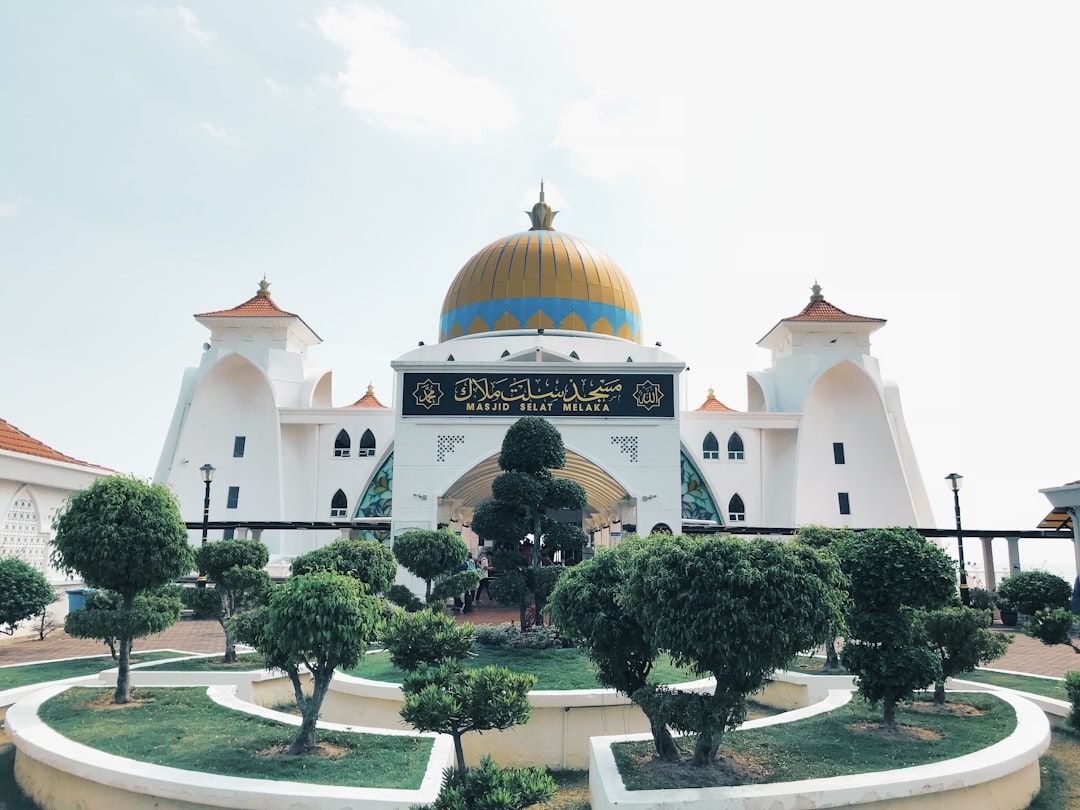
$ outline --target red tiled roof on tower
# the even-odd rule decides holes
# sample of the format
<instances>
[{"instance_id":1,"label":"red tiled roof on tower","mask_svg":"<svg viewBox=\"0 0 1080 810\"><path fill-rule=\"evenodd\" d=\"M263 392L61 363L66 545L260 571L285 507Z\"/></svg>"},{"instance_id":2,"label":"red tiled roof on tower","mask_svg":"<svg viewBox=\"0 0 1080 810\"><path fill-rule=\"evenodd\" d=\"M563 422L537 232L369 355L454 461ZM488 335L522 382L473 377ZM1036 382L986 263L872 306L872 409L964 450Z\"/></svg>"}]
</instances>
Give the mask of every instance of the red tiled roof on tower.
<instances>
[{"instance_id":1,"label":"red tiled roof on tower","mask_svg":"<svg viewBox=\"0 0 1080 810\"><path fill-rule=\"evenodd\" d=\"M885 323L884 319L852 315L839 309L826 301L821 293L821 286L815 283L811 289L813 293L809 302L798 315L783 319L785 321L841 322Z\"/></svg>"},{"instance_id":2,"label":"red tiled roof on tower","mask_svg":"<svg viewBox=\"0 0 1080 810\"><path fill-rule=\"evenodd\" d=\"M298 317L293 313L281 310L272 300L269 293L269 283L264 276L260 283L259 290L254 297L232 309L216 311L198 314L194 317Z\"/></svg>"},{"instance_id":3,"label":"red tiled roof on tower","mask_svg":"<svg viewBox=\"0 0 1080 810\"><path fill-rule=\"evenodd\" d=\"M359 408L387 408L374 395L373 385L369 384L366 394L360 399L348 407Z\"/></svg>"},{"instance_id":4,"label":"red tiled roof on tower","mask_svg":"<svg viewBox=\"0 0 1080 810\"><path fill-rule=\"evenodd\" d=\"M0 418L0 451L6 451L14 453L89 467L97 466L63 454L33 438L4 420Z\"/></svg>"},{"instance_id":5,"label":"red tiled roof on tower","mask_svg":"<svg viewBox=\"0 0 1080 810\"><path fill-rule=\"evenodd\" d=\"M703 405L696 410L699 411L730 412L736 412L724 404L715 397L714 389L709 388L707 397Z\"/></svg>"}]
</instances>

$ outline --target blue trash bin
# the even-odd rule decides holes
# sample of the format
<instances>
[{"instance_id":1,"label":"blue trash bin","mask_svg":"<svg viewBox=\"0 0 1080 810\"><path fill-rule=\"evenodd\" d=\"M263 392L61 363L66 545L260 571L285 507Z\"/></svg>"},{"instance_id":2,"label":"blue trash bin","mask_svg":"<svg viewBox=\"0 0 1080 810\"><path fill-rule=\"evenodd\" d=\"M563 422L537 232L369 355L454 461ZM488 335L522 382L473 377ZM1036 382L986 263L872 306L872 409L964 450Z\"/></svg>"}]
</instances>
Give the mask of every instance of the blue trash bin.
<instances>
[{"instance_id":1,"label":"blue trash bin","mask_svg":"<svg viewBox=\"0 0 1080 810\"><path fill-rule=\"evenodd\" d=\"M84 608L86 595L91 594L94 590L90 588L78 588L76 589L70 589L66 591L68 598L68 612L70 612Z\"/></svg>"}]
</instances>

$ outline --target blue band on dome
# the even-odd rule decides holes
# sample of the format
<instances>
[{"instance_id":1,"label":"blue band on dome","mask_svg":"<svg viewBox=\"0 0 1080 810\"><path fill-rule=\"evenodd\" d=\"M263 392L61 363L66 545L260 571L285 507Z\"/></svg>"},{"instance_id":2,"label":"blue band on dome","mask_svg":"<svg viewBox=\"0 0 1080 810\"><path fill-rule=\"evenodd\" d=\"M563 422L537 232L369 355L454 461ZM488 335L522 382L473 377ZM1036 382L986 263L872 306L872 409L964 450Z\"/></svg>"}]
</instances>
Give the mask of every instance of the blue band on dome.
<instances>
[{"instance_id":1,"label":"blue band on dome","mask_svg":"<svg viewBox=\"0 0 1080 810\"><path fill-rule=\"evenodd\" d=\"M487 326L486 331L496 331L495 324L507 314L518 323L513 328L528 329L527 323L539 312L551 320L555 328L559 328L564 319L575 314L585 323L585 331L593 331L593 325L603 317L611 326L614 334L618 335L625 325L635 341L640 338L641 320L638 314L614 305L569 298L537 297L521 297L478 302L462 306L442 315L440 322L440 333L443 339L447 339L456 323L460 327L462 334L468 334L469 326L479 317Z\"/></svg>"}]
</instances>

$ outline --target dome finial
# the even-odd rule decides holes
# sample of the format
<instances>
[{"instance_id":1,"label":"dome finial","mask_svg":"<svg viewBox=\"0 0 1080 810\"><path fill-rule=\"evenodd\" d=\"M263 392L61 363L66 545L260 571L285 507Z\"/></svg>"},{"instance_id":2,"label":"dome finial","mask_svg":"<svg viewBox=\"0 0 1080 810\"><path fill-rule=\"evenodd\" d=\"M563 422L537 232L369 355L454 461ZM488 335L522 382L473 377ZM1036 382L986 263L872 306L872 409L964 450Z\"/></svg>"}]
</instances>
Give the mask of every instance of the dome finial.
<instances>
[{"instance_id":1,"label":"dome finial","mask_svg":"<svg viewBox=\"0 0 1080 810\"><path fill-rule=\"evenodd\" d=\"M811 302L817 302L824 301L824 297L821 293L821 287L815 278L815 282L811 289L812 291Z\"/></svg>"},{"instance_id":2,"label":"dome finial","mask_svg":"<svg viewBox=\"0 0 1080 810\"><path fill-rule=\"evenodd\" d=\"M270 284L268 281L265 276L264 276L259 285L259 289L257 293L257 297L266 298L270 298L269 289Z\"/></svg>"},{"instance_id":3,"label":"dome finial","mask_svg":"<svg viewBox=\"0 0 1080 810\"><path fill-rule=\"evenodd\" d=\"M531 230L554 230L553 225L553 218L558 212L551 209L549 205L545 202L545 197L543 185L543 179L541 179L540 188L539 201L533 206L532 210L524 212L530 217L532 224Z\"/></svg>"}]
</instances>

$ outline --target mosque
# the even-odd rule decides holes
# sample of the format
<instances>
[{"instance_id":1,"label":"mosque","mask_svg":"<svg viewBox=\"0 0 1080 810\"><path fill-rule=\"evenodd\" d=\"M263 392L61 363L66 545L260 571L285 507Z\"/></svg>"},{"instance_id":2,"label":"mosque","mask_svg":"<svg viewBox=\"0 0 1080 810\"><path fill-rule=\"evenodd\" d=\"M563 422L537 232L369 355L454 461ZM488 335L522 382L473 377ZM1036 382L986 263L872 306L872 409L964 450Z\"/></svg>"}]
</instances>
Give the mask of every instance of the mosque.
<instances>
[{"instance_id":1,"label":"mosque","mask_svg":"<svg viewBox=\"0 0 1080 810\"><path fill-rule=\"evenodd\" d=\"M176 492L185 520L211 530L210 538L256 536L282 561L341 536L365 536L387 541L405 529L446 527L458 532L475 549L484 542L469 529L473 509L490 495L503 435L516 418L541 415L559 427L568 453L563 475L584 485L589 504L574 516L596 545L609 544L630 533L778 529L810 524L859 527L894 525L933 526L934 521L905 423L896 385L883 379L869 339L886 321L847 313L826 300L817 284L802 311L779 319L756 344L770 352L769 368L747 373L747 411L731 410L713 394L695 408L680 399L685 361L643 340L643 314L629 280L607 254L580 238L557 231L542 188L528 230L496 240L473 255L450 281L439 319L439 343L412 348L390 363L396 375L392 399L385 405L372 389L348 407L332 406L332 371L311 366L307 351L322 340L301 317L278 306L264 278L253 297L236 306L194 315L210 334L198 367L187 369L154 478Z\"/></svg>"}]
</instances>

